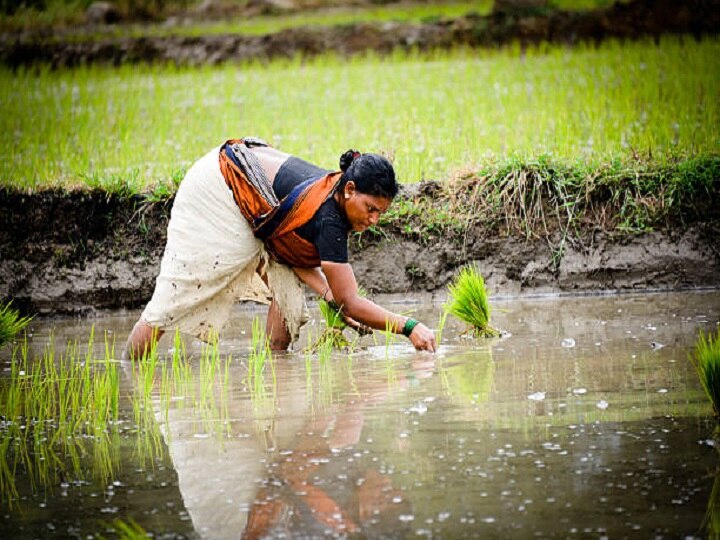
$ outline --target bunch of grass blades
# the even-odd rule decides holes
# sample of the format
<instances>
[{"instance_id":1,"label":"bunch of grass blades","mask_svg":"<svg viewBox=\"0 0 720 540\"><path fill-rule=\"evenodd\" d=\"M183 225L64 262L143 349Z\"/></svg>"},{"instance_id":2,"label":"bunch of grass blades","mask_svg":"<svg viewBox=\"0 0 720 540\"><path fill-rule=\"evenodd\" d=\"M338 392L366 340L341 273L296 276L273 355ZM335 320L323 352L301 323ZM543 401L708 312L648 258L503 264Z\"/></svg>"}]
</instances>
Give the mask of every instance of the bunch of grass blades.
<instances>
[{"instance_id":1,"label":"bunch of grass blades","mask_svg":"<svg viewBox=\"0 0 720 540\"><path fill-rule=\"evenodd\" d=\"M706 394L713 406L716 418L720 423L720 331L713 336L712 332L707 335L701 332L697 341L694 353L690 358L698 374L702 386Z\"/></svg>"},{"instance_id":2,"label":"bunch of grass blades","mask_svg":"<svg viewBox=\"0 0 720 540\"><path fill-rule=\"evenodd\" d=\"M483 277L475 266L470 265L463 268L454 281L448 285L449 301L445 308L447 312L468 324L469 326L465 333L477 337L498 337L501 333L489 324L491 310Z\"/></svg>"},{"instance_id":3,"label":"bunch of grass blades","mask_svg":"<svg viewBox=\"0 0 720 540\"><path fill-rule=\"evenodd\" d=\"M22 330L28 325L32 318L30 317L21 317L18 311L11 308L12 301L0 305L0 346L1 346L10 341Z\"/></svg>"}]
</instances>

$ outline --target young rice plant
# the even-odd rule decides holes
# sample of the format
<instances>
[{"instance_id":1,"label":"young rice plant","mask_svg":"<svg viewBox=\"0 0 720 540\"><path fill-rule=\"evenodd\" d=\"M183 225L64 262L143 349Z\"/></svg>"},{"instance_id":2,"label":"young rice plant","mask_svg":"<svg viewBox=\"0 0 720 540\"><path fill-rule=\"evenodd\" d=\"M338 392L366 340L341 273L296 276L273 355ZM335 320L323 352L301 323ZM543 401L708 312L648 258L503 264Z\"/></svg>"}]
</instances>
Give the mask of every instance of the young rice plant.
<instances>
[{"instance_id":1,"label":"young rice plant","mask_svg":"<svg viewBox=\"0 0 720 540\"><path fill-rule=\"evenodd\" d=\"M697 371L702 387L712 404L717 419L720 421L720 332L713 335L711 331L707 336L701 332L697 341L694 353L691 357L692 362Z\"/></svg>"},{"instance_id":2,"label":"young rice plant","mask_svg":"<svg viewBox=\"0 0 720 540\"><path fill-rule=\"evenodd\" d=\"M450 300L445 309L451 314L463 321L469 325L468 332L477 337L494 337L499 335L498 331L489 325L491 309L488 299L483 277L475 266L465 266L454 281L448 287Z\"/></svg>"},{"instance_id":3,"label":"young rice plant","mask_svg":"<svg viewBox=\"0 0 720 540\"><path fill-rule=\"evenodd\" d=\"M32 318L30 317L21 317L18 311L11 308L11 301L3 305L0 303L0 346L1 346L10 341L22 330L28 325Z\"/></svg>"}]
</instances>

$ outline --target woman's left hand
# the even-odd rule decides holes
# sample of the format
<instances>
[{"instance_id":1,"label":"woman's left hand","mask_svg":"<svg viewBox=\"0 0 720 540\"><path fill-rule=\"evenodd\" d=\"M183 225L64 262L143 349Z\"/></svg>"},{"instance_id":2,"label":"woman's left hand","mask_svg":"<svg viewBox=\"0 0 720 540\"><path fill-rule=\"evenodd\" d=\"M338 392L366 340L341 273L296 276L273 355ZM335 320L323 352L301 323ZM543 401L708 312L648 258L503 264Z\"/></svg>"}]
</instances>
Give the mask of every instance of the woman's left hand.
<instances>
[{"instance_id":1,"label":"woman's left hand","mask_svg":"<svg viewBox=\"0 0 720 540\"><path fill-rule=\"evenodd\" d=\"M434 333L428 327L421 323L418 323L411 332L409 338L416 350L432 352L436 352L437 348Z\"/></svg>"}]
</instances>

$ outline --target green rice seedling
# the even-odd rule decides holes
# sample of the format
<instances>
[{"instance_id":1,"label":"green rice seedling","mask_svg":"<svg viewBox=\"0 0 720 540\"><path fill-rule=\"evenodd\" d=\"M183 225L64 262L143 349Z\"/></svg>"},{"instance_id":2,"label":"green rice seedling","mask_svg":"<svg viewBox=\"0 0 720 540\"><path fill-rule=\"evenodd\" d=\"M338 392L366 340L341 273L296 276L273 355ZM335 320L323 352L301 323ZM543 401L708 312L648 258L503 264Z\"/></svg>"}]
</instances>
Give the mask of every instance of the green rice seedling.
<instances>
[{"instance_id":1,"label":"green rice seedling","mask_svg":"<svg viewBox=\"0 0 720 540\"><path fill-rule=\"evenodd\" d=\"M4 418L0 428L0 446L6 447L0 458L0 493L3 501L11 505L15 499L14 474L20 469L27 475L33 489L50 489L57 484L60 474L66 478L85 478L88 459L93 476L104 481L113 476L118 462L120 399L118 364L114 361L114 343L105 335L105 359L97 359L94 353L94 330L91 330L86 351L82 353L76 342L70 342L64 350L57 355L52 337L38 358L30 359L26 340L13 348L10 377L0 379L0 405Z\"/></svg>"},{"instance_id":2,"label":"green rice seedling","mask_svg":"<svg viewBox=\"0 0 720 540\"><path fill-rule=\"evenodd\" d=\"M213 406L214 395L213 390L214 389L219 366L219 337L216 333L212 333L209 337L208 341L203 347L200 360L200 407Z\"/></svg>"},{"instance_id":3,"label":"green rice seedling","mask_svg":"<svg viewBox=\"0 0 720 540\"><path fill-rule=\"evenodd\" d=\"M332 348L343 349L350 348L352 344L343 333L344 330L347 326L343 319L340 311L334 306L322 299L317 302L326 325L326 329L310 347L310 351L319 351L329 345Z\"/></svg>"},{"instance_id":4,"label":"green rice seedling","mask_svg":"<svg viewBox=\"0 0 720 540\"><path fill-rule=\"evenodd\" d=\"M397 339L397 334L393 330L389 322L387 322L383 334L385 341L385 358L389 360L391 356L390 352Z\"/></svg>"},{"instance_id":5,"label":"green rice seedling","mask_svg":"<svg viewBox=\"0 0 720 540\"><path fill-rule=\"evenodd\" d=\"M690 358L697 372L703 389L706 395L712 404L716 418L720 421L720 331L714 335L711 332L706 335L702 332L700 332L694 351Z\"/></svg>"},{"instance_id":6,"label":"green rice seedling","mask_svg":"<svg viewBox=\"0 0 720 540\"><path fill-rule=\"evenodd\" d=\"M258 317L254 318L251 337L251 348L248 360L248 371L247 380L251 398L256 406L256 410L261 409L260 405L268 406L268 397L264 373L265 365L270 365L272 379L271 384L271 400L274 404L276 393L276 387L277 383L272 352L270 346L268 338L265 334L260 321Z\"/></svg>"},{"instance_id":7,"label":"green rice seedling","mask_svg":"<svg viewBox=\"0 0 720 540\"><path fill-rule=\"evenodd\" d=\"M448 312L469 325L467 332L476 337L494 337L499 335L498 331L489 325L491 309L487 296L483 277L475 266L466 266L460 272L454 281L448 285L449 301L445 308Z\"/></svg>"},{"instance_id":8,"label":"green rice seedling","mask_svg":"<svg viewBox=\"0 0 720 540\"><path fill-rule=\"evenodd\" d=\"M449 397L462 401L475 404L486 403L489 399L494 381L495 366L489 346L486 350L478 351L474 350L472 357L452 359L442 367L442 378L443 386Z\"/></svg>"},{"instance_id":9,"label":"green rice seedling","mask_svg":"<svg viewBox=\"0 0 720 540\"><path fill-rule=\"evenodd\" d=\"M306 388L306 394L307 400L312 409L314 403L313 396L313 367L312 360L313 356L308 346L304 351L304 356ZM308 335L308 340L312 341L310 335Z\"/></svg>"},{"instance_id":10,"label":"green rice seedling","mask_svg":"<svg viewBox=\"0 0 720 540\"><path fill-rule=\"evenodd\" d=\"M329 342L331 346L337 349L344 349L351 350L354 343L345 337L344 330L349 327L344 320L340 307L336 303L327 301L323 298L320 298L318 303L321 314L325 323L326 329L314 343L309 347L313 351L318 350ZM367 296L363 288L358 288L358 294L362 297Z\"/></svg>"},{"instance_id":11,"label":"green rice seedling","mask_svg":"<svg viewBox=\"0 0 720 540\"><path fill-rule=\"evenodd\" d=\"M448 311L443 309L440 314L436 330L435 332L436 342L439 348L442 341L443 332L447 321Z\"/></svg>"},{"instance_id":12,"label":"green rice seedling","mask_svg":"<svg viewBox=\"0 0 720 540\"><path fill-rule=\"evenodd\" d=\"M27 326L32 319L32 317L21 317L18 311L11 308L12 302L11 300L6 303L0 303L0 347L13 339L21 331Z\"/></svg>"}]
</instances>

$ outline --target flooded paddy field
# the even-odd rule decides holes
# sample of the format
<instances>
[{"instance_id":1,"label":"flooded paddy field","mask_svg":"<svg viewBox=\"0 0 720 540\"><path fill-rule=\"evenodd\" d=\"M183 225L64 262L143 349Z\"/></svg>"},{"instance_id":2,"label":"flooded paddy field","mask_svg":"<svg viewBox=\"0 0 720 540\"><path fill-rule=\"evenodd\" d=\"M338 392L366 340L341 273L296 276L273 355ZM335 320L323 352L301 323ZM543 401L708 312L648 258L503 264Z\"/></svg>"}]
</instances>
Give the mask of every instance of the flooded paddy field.
<instances>
[{"instance_id":1,"label":"flooded paddy field","mask_svg":"<svg viewBox=\"0 0 720 540\"><path fill-rule=\"evenodd\" d=\"M239 308L215 349L196 342L181 343L166 335L160 343L157 363L143 367L111 361L104 366L117 366L119 397L117 418L100 432L89 430L58 446L50 431L23 447L16 438L2 438L0 533L1 538L117 538L123 525L135 523L158 538L428 538L705 537L705 513L720 512L720 457L715 447L713 414L689 358L699 331L716 331L720 316L720 290L607 296L515 298L495 299L492 323L506 333L503 338L475 340L462 337L463 325L450 317L442 329L442 343L438 354L416 353L406 339L377 332L358 341L353 352L303 351L319 332L318 324L307 326L295 352L260 359L251 331L255 317L264 319L264 309ZM68 341L78 341L81 359L116 357L137 314L125 313L87 319L53 319L33 321L26 356L36 361L53 342L59 359ZM437 328L442 322L440 302L403 300L391 309L407 312ZM7 385L13 376L10 347L0 350L0 384ZM96 336L89 357L85 351L92 325ZM105 336L116 339L115 351L105 349ZM6 432L12 419L4 417L0 432ZM41 450L56 443L56 453Z\"/></svg>"}]
</instances>

